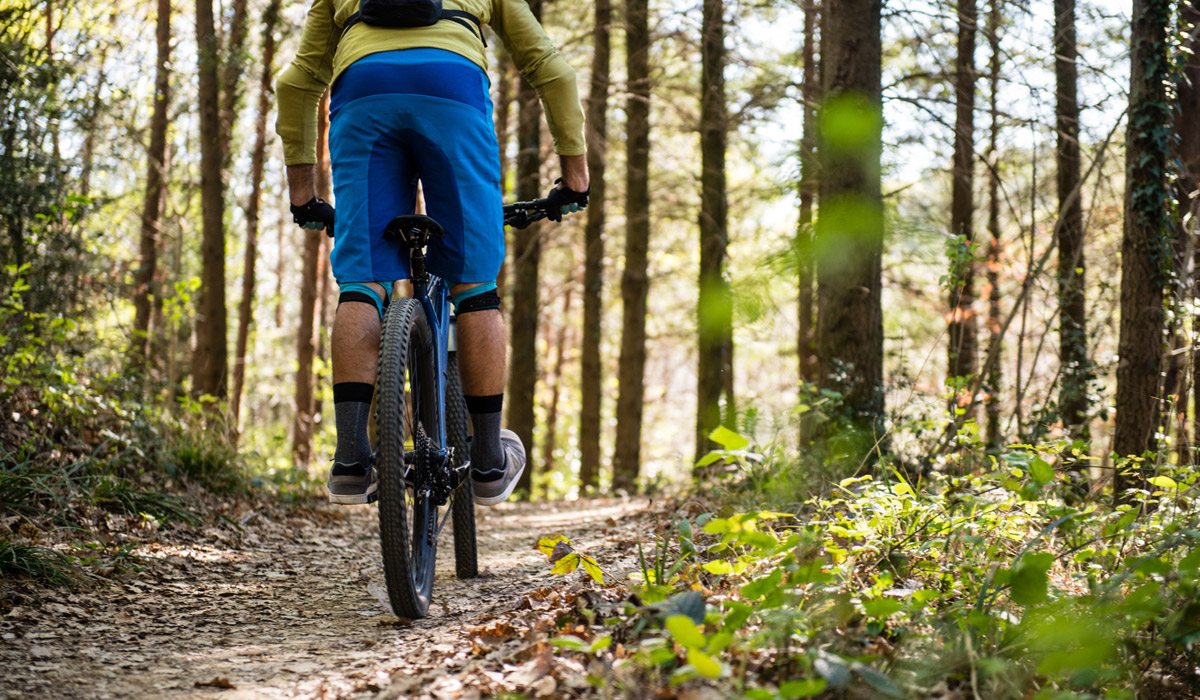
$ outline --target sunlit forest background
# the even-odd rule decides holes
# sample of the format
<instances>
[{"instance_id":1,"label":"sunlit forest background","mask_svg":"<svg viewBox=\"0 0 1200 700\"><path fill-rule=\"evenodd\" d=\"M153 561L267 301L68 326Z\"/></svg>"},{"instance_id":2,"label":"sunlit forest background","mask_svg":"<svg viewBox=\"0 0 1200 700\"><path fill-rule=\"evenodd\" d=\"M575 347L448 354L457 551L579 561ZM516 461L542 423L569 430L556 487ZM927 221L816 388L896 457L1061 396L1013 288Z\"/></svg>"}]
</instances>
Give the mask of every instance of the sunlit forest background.
<instances>
[{"instance_id":1,"label":"sunlit forest background","mask_svg":"<svg viewBox=\"0 0 1200 700\"><path fill-rule=\"evenodd\" d=\"M577 76L586 117L592 197L586 211L507 234L508 256L499 280L510 343L505 419L530 452L519 499L480 516L481 531L528 534L490 542L529 555L538 536L555 576L586 569L551 622L528 622L536 659L575 663L578 696L679 697L700 686L720 697L1200 698L1200 476L1195 468L1200 437L1200 230L1200 0L797 0L786 2L639 0L528 0ZM328 339L337 298L325 234L296 227L289 212L272 86L295 52L308 5L290 0L0 0L0 621L6 642L34 626L48 587L129 581L159 561L162 542L228 542L300 514L362 547L370 511L319 510L334 444ZM543 197L559 172L536 96L493 35L488 59L505 202ZM614 514L581 516L570 536L532 531L564 499L585 498ZM568 596L549 587L523 602L531 615ZM328 155L320 148L317 192L331 199ZM544 561L540 555L507 582L519 588ZM607 537L590 560L578 538Z\"/></svg>"}]
</instances>

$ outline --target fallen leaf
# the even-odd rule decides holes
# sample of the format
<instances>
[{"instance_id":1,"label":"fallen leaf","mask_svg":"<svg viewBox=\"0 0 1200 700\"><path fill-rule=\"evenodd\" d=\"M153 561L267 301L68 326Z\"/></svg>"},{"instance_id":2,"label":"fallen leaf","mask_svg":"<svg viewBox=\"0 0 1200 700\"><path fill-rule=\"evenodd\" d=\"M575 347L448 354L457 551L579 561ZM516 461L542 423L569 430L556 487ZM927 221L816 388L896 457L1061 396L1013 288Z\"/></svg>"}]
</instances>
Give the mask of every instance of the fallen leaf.
<instances>
[{"instance_id":1,"label":"fallen leaf","mask_svg":"<svg viewBox=\"0 0 1200 700\"><path fill-rule=\"evenodd\" d=\"M211 680L206 682L198 681L193 685L198 688L205 687L209 687L223 689L236 689L236 686L230 682L229 678L215 677Z\"/></svg>"}]
</instances>

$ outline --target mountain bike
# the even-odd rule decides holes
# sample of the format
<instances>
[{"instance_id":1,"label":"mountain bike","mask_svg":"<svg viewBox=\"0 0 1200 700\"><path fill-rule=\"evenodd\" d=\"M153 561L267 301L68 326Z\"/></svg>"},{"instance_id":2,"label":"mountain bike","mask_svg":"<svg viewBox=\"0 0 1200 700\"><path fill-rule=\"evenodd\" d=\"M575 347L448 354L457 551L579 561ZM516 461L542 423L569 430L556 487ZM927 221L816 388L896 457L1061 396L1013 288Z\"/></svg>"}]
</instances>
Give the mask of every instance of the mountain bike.
<instances>
[{"instance_id":1,"label":"mountain bike","mask_svg":"<svg viewBox=\"0 0 1200 700\"><path fill-rule=\"evenodd\" d=\"M405 244L410 250L412 296L394 299L386 311L382 331L375 416L381 546L388 594L396 616L418 620L426 615L432 596L438 537L447 520L453 521L456 576L473 579L478 573L472 482L469 477L468 446L470 423L459 379L448 284L426 270L425 249L430 242L445 237L444 229L432 218L422 215L401 215L389 222L383 238ZM521 227L547 217L548 199L505 205L505 225Z\"/></svg>"}]
</instances>

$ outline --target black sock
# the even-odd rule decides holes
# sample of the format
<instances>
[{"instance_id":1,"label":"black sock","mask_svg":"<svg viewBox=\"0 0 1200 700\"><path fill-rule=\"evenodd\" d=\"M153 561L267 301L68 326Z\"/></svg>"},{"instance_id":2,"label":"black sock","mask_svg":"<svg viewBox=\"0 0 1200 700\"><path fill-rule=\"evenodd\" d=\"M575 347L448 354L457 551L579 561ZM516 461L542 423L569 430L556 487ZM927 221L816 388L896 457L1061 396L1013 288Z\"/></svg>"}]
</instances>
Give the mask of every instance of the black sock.
<instances>
[{"instance_id":1,"label":"black sock","mask_svg":"<svg viewBox=\"0 0 1200 700\"><path fill-rule=\"evenodd\" d=\"M371 402L375 386L366 383L344 382L333 385L334 404L337 434L337 445L333 461L344 464L368 464L371 456L371 449L368 430Z\"/></svg>"},{"instance_id":2,"label":"black sock","mask_svg":"<svg viewBox=\"0 0 1200 700\"><path fill-rule=\"evenodd\" d=\"M470 454L473 476L477 481L492 481L503 477L505 465L505 458L499 435L500 428L503 394L488 396L465 396L465 402L472 421L473 433Z\"/></svg>"}]
</instances>

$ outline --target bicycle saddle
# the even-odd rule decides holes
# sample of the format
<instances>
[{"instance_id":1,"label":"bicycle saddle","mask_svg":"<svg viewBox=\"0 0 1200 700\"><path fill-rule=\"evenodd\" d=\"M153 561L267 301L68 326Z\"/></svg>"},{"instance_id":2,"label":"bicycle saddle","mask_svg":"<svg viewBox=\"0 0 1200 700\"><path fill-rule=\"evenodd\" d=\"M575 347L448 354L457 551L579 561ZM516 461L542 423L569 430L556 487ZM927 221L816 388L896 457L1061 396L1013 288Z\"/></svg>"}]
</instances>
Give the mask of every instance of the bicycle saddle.
<instances>
[{"instance_id":1,"label":"bicycle saddle","mask_svg":"<svg viewBox=\"0 0 1200 700\"><path fill-rule=\"evenodd\" d=\"M430 238L444 239L445 232L441 225L434 219L424 215L411 214L397 216L390 221L384 231L383 238L389 241L403 241L414 247L423 247Z\"/></svg>"}]
</instances>

